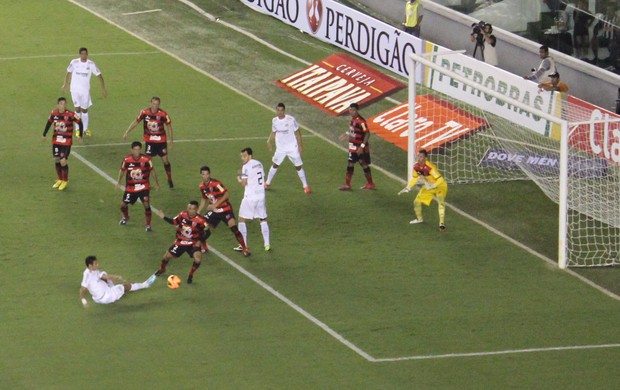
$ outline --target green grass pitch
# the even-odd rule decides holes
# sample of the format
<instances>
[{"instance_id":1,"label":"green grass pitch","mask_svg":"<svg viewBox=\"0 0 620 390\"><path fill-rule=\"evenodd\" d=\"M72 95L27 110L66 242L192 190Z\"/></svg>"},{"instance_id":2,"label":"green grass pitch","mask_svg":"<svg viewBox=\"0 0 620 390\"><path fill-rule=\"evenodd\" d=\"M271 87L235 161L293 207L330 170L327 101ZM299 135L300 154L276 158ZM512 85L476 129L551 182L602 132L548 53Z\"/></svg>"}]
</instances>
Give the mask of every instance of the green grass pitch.
<instances>
[{"instance_id":1,"label":"green grass pitch","mask_svg":"<svg viewBox=\"0 0 620 390\"><path fill-rule=\"evenodd\" d=\"M0 228L0 348L0 389L378 389L613 388L618 381L620 303L452 210L447 211L448 232L437 232L436 206L425 209L426 225L410 227L412 195L397 197L407 156L389 144L373 138L377 191L341 193L347 154L335 145L348 119L329 117L274 85L274 80L301 67L300 63L220 24L211 23L178 1L78 1L51 0L43 2L8 2L0 15L0 74L3 80L0 113L5 122L2 144L2 221ZM155 94L173 118L176 142L170 154L176 189L152 191L152 205L172 216L198 197L199 167L205 163L228 186L237 209L243 192L235 181L241 148L249 145L267 168L272 157L265 146L276 102L283 101L304 127L304 164L313 195L305 195L290 163L284 163L267 197L273 251L264 253L258 223L249 224L250 259L231 250L237 244L228 229L220 226L209 241L214 250L207 255L192 284L171 291L160 278L149 290L130 293L114 305L94 305L86 312L77 299L85 255L97 254L104 270L141 282L157 269L161 257L173 240L174 228L154 216L152 235L144 232L142 206L131 206L129 225L119 227L121 192L113 190L121 160L130 150L121 133ZM551 259L556 252L557 209L530 183L451 186L448 201ZM54 171L50 144L39 139L49 112L55 105L67 65L81 46L86 46L106 78L109 96L102 99L97 81L93 79L91 123L95 136L71 151L69 188L63 192L52 190ZM195 2L203 9L307 61L316 61L336 51L232 0ZM618 271L613 269L579 271L618 294ZM185 277L192 261L186 256L172 261L167 271ZM368 117L393 105L383 100L362 111ZM162 161L154 159L159 178L165 184ZM358 167L353 180L356 188L364 183ZM129 15L122 14L155 9L162 11ZM394 98L407 99L404 91ZM139 128L130 135L139 139Z\"/></svg>"}]
</instances>

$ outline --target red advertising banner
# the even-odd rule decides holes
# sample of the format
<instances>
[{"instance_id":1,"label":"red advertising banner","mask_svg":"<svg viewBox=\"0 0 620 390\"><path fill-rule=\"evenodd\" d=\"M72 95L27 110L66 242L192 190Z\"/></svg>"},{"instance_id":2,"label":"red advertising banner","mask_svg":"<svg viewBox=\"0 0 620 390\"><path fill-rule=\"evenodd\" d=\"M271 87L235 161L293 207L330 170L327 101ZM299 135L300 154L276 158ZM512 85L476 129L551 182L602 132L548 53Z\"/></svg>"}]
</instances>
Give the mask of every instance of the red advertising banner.
<instances>
[{"instance_id":1,"label":"red advertising banner","mask_svg":"<svg viewBox=\"0 0 620 390\"><path fill-rule=\"evenodd\" d=\"M359 62L344 54L334 54L325 59L315 63L308 67L278 80L276 84L331 115L340 115L348 112L348 108L351 103L357 103L361 106L366 105L395 92L405 87L405 84L391 78L374 69Z\"/></svg>"},{"instance_id":2,"label":"red advertising banner","mask_svg":"<svg viewBox=\"0 0 620 390\"><path fill-rule=\"evenodd\" d=\"M620 115L614 113L569 95L567 98L568 102L581 108L590 113L589 119L595 121L606 121L595 124L585 124L573 126L569 129L569 145L580 149L593 155L615 163L620 163L620 122L609 123L607 120L616 120L620 119Z\"/></svg>"},{"instance_id":3,"label":"red advertising banner","mask_svg":"<svg viewBox=\"0 0 620 390\"><path fill-rule=\"evenodd\" d=\"M421 95L416 97L416 150L425 149L429 151L467 136L486 127L488 123L484 119L466 112L451 104L430 95ZM371 118L367 122L371 131L386 140L398 146L405 151L408 149L408 103L404 103Z\"/></svg>"}]
</instances>

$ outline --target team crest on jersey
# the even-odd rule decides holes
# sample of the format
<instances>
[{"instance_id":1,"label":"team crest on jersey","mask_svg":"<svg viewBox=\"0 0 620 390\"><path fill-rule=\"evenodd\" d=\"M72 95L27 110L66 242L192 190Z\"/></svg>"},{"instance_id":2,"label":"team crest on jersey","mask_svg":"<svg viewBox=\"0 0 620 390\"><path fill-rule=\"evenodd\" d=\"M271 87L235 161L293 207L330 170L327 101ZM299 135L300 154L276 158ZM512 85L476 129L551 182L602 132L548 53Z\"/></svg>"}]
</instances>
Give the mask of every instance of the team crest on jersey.
<instances>
[{"instance_id":1,"label":"team crest on jersey","mask_svg":"<svg viewBox=\"0 0 620 390\"><path fill-rule=\"evenodd\" d=\"M66 125L63 121L55 121L54 123L54 127L55 131L61 132L65 132L67 130Z\"/></svg>"},{"instance_id":2,"label":"team crest on jersey","mask_svg":"<svg viewBox=\"0 0 620 390\"><path fill-rule=\"evenodd\" d=\"M139 180L143 179L143 174L141 169L132 169L129 173L131 178L134 180Z\"/></svg>"},{"instance_id":3,"label":"team crest on jersey","mask_svg":"<svg viewBox=\"0 0 620 390\"><path fill-rule=\"evenodd\" d=\"M150 120L147 122L147 126L150 132L155 132L159 131L159 126L157 122L158 121Z\"/></svg>"},{"instance_id":4,"label":"team crest on jersey","mask_svg":"<svg viewBox=\"0 0 620 390\"><path fill-rule=\"evenodd\" d=\"M192 230L191 226L183 225L181 229L181 235L186 238L192 238Z\"/></svg>"}]
</instances>

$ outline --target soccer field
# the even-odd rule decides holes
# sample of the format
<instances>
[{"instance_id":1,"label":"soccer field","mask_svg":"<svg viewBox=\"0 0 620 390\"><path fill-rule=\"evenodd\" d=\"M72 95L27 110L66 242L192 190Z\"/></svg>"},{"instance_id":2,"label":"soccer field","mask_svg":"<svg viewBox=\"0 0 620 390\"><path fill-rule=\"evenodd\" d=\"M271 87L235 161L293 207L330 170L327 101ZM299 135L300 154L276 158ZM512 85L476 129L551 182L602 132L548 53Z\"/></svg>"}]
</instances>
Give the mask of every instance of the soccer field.
<instances>
[{"instance_id":1,"label":"soccer field","mask_svg":"<svg viewBox=\"0 0 620 390\"><path fill-rule=\"evenodd\" d=\"M481 220L447 209L448 232L438 233L436 206L424 209L426 224L412 227L411 195L396 197L405 176L406 155L391 144L373 138L374 175L378 191L338 192L345 176L346 152L337 138L347 127L348 119L330 117L274 85L275 80L302 67L299 60L314 62L337 51L231 0L194 2L226 23L213 23L179 1L54 0L5 4L1 16L0 68L4 84L0 112L18 130L7 135L1 147L6 181L0 193L3 205L0 253L2 264L0 389L164 389L262 389L613 388L618 381L620 302L541 259L556 257L557 208L530 182L450 187L448 202ZM304 164L313 193L306 196L290 162L283 163L267 196L273 251L264 253L258 223L248 224L250 259L232 250L237 243L228 229L218 226L209 242L211 248L192 283L171 291L161 277L150 289L131 293L113 305L82 308L77 294L86 255L96 254L103 269L140 283L155 271L174 237L174 228L154 216L152 234L144 233L142 205L130 206L130 222L119 227L121 192L113 188L122 159L131 149L122 139L123 131L155 94L173 120L176 141L170 153L175 189L167 189L161 159L153 159L163 189L151 193L153 207L174 216L192 199L199 199L200 166L206 164L228 188L237 211L243 190L236 182L240 149L249 145L267 169L272 157L265 146L276 102L282 101L303 126ZM41 142L40 134L59 94L66 67L84 45L105 76L109 96L103 99L97 80L92 80L91 137L71 150L69 187L64 191L53 190L54 170L50 144ZM618 269L582 271L617 294ZM171 261L167 271L185 278L192 261L186 256ZM383 100L361 111L367 117L391 107L395 103ZM488 224L523 244L519 246L483 226ZM353 181L356 189L364 183L358 166ZM247 32L276 46L279 52L248 36ZM138 127L129 140L141 138ZM405 91L393 97L405 101Z\"/></svg>"}]
</instances>

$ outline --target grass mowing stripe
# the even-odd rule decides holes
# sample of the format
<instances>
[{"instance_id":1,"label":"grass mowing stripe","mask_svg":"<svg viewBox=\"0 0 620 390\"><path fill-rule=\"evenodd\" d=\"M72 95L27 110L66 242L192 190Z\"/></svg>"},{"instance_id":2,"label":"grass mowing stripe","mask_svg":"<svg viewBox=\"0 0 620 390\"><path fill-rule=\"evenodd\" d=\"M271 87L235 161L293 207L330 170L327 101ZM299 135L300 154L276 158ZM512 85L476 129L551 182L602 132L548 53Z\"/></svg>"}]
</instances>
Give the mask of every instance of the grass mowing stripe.
<instances>
[{"instance_id":1,"label":"grass mowing stripe","mask_svg":"<svg viewBox=\"0 0 620 390\"><path fill-rule=\"evenodd\" d=\"M56 58L69 57L74 57L77 55L74 53L70 54L54 54L48 55L26 56L4 57L0 57L0 61L20 60L24 59L28 60L33 59ZM96 53L95 56L124 56L128 55L133 56L133 55L156 54L162 54L158 51L147 51L145 52L124 52L102 53Z\"/></svg>"}]
</instances>

